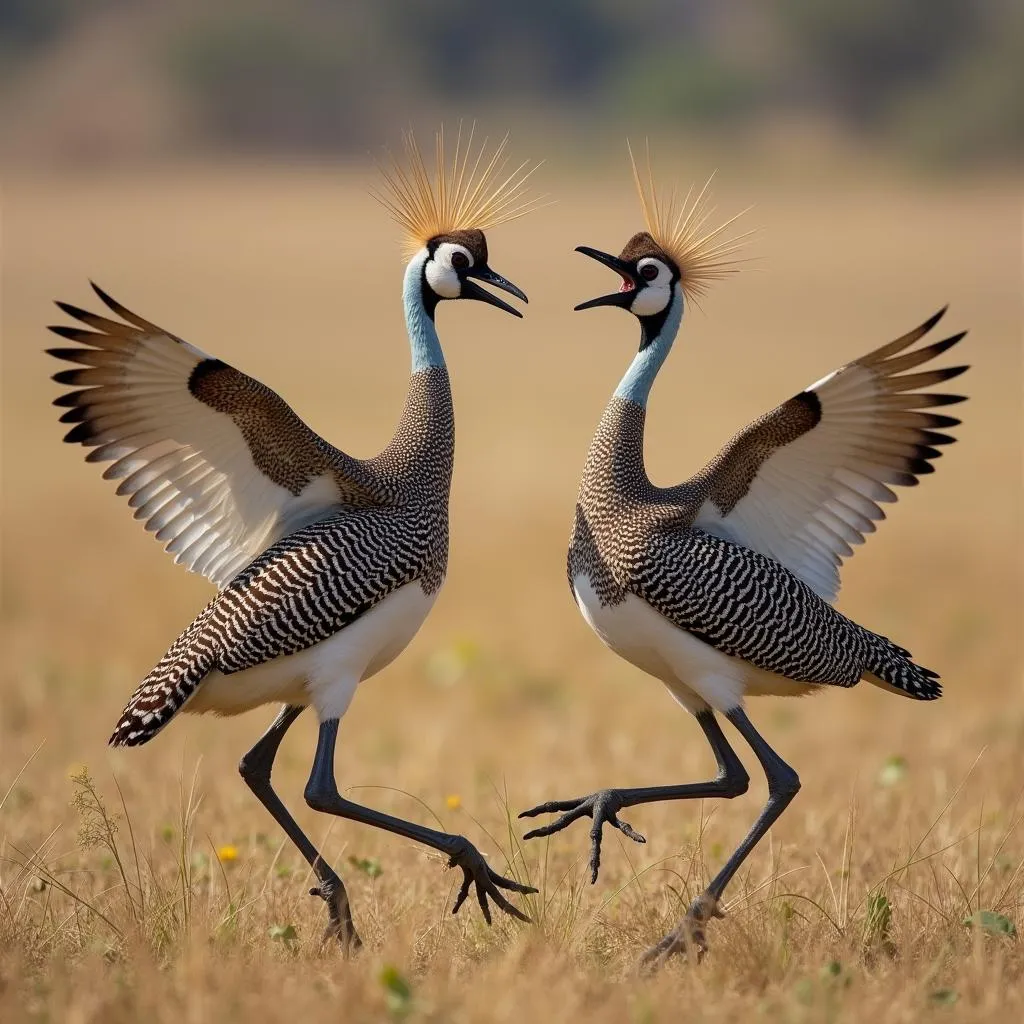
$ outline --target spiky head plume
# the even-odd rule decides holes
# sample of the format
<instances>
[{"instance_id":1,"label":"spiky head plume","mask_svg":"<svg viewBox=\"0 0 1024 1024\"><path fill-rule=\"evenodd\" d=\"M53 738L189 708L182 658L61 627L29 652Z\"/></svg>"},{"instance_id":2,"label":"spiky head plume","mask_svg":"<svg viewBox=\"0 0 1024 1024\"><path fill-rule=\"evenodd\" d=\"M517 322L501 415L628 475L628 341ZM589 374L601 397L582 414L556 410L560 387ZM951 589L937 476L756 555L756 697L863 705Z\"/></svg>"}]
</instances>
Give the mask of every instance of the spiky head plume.
<instances>
[{"instance_id":1,"label":"spiky head plume","mask_svg":"<svg viewBox=\"0 0 1024 1024\"><path fill-rule=\"evenodd\" d=\"M627 142L635 182L648 231L663 251L675 261L680 271L680 285L687 299L695 302L706 293L711 283L738 272L745 260L735 258L753 231L748 231L738 235L723 237L727 229L750 208L740 212L719 226L709 230L706 224L716 208L709 205L709 189L713 174L695 196L692 185L681 203L674 187L666 202L658 193L654 178L650 147L646 147L646 180L642 177L631 147Z\"/></svg>"},{"instance_id":2,"label":"spiky head plume","mask_svg":"<svg viewBox=\"0 0 1024 1024\"><path fill-rule=\"evenodd\" d=\"M488 139L474 145L475 123L464 140L460 123L450 163L446 157L444 127L436 133L433 170L428 169L412 131L403 132L404 164L389 153L387 165L379 165L385 183L383 189L371 192L405 231L404 252L408 258L434 237L454 231L472 229L485 230L518 218L535 209L544 197L529 198L526 189L527 180L539 165L524 161L508 173L507 134L488 156Z\"/></svg>"}]
</instances>

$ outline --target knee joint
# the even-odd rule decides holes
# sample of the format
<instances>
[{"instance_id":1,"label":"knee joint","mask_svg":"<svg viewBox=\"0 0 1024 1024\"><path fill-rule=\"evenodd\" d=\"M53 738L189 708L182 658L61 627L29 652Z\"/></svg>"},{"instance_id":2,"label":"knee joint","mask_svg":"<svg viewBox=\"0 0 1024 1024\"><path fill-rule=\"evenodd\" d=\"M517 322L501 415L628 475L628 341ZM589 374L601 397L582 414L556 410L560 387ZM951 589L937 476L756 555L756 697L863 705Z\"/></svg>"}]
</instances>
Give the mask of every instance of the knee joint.
<instances>
[{"instance_id":1,"label":"knee joint","mask_svg":"<svg viewBox=\"0 0 1024 1024\"><path fill-rule=\"evenodd\" d=\"M797 794L801 787L800 779L796 772L788 768L784 773L779 773L770 779L769 792L772 796L791 798Z\"/></svg>"},{"instance_id":2,"label":"knee joint","mask_svg":"<svg viewBox=\"0 0 1024 1024\"><path fill-rule=\"evenodd\" d=\"M311 781L306 787L304 794L305 803L312 809L321 812L329 812L336 806L340 798L336 791L333 791L329 788Z\"/></svg>"},{"instance_id":3,"label":"knee joint","mask_svg":"<svg viewBox=\"0 0 1024 1024\"><path fill-rule=\"evenodd\" d=\"M263 780L269 780L269 772L261 771L261 767L259 761L246 753L240 760L238 764L238 772L248 785Z\"/></svg>"},{"instance_id":4,"label":"knee joint","mask_svg":"<svg viewBox=\"0 0 1024 1024\"><path fill-rule=\"evenodd\" d=\"M743 795L748 791L750 780L746 770L741 767L736 770L728 772L720 776L718 781L723 785L723 795L727 798L732 799Z\"/></svg>"}]
</instances>

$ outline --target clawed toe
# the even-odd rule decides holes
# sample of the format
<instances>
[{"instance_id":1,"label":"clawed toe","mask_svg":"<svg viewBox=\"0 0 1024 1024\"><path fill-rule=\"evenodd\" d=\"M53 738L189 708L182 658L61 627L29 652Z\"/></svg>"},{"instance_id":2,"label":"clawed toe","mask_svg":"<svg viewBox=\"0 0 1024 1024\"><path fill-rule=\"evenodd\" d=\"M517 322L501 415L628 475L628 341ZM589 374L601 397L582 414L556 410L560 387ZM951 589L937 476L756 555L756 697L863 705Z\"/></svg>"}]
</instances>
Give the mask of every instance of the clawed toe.
<instances>
[{"instance_id":1,"label":"clawed toe","mask_svg":"<svg viewBox=\"0 0 1024 1024\"><path fill-rule=\"evenodd\" d=\"M461 867L463 874L463 880L452 910L453 915L458 912L468 897L471 887L475 889L477 900L486 923L490 925L492 921L488 899L492 900L503 912L526 923L531 923L531 918L511 903L502 893L502 889L523 894L537 893L537 889L498 874L489 867L478 850L467 841L463 840L463 846L451 855L448 867Z\"/></svg>"},{"instance_id":2,"label":"clawed toe","mask_svg":"<svg viewBox=\"0 0 1024 1024\"><path fill-rule=\"evenodd\" d=\"M704 925L685 918L680 924L655 945L651 947L642 955L640 963L641 968L651 970L661 966L666 960L675 955L693 955L699 964L708 948Z\"/></svg>"},{"instance_id":3,"label":"clawed toe","mask_svg":"<svg viewBox=\"0 0 1024 1024\"><path fill-rule=\"evenodd\" d=\"M692 905L679 925L643 954L640 963L642 969L654 969L662 965L666 960L675 955L693 956L696 962L700 963L708 949L706 937L706 925L713 918L721 918L725 916L716 899L708 893L704 893Z\"/></svg>"},{"instance_id":4,"label":"clawed toe","mask_svg":"<svg viewBox=\"0 0 1024 1024\"><path fill-rule=\"evenodd\" d=\"M604 790L583 798L564 801L550 801L520 813L519 818L532 817L544 813L560 813L560 817L547 825L532 830L523 835L524 840L552 835L580 818L588 816L592 818L590 867L592 884L596 883L599 871L603 825L606 823L616 828L633 841L639 843L646 843L646 839L626 822L619 819L616 813L624 806L621 792L614 790Z\"/></svg>"}]
</instances>

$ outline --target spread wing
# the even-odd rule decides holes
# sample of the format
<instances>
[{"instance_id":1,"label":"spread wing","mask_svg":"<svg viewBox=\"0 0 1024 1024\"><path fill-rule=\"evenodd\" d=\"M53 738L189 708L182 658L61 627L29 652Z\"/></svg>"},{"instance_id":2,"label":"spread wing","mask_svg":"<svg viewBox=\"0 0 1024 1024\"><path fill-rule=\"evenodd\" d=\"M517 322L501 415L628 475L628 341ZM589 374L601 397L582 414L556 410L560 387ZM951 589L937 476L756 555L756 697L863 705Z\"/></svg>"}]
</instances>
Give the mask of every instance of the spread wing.
<instances>
[{"instance_id":1,"label":"spread wing","mask_svg":"<svg viewBox=\"0 0 1024 1024\"><path fill-rule=\"evenodd\" d=\"M776 559L827 601L838 594L840 564L885 515L879 504L898 500L891 486L917 485L919 476L934 471L931 461L940 455L939 447L956 439L937 430L957 425L960 420L924 410L961 402L964 397L920 390L956 377L968 368L960 366L906 373L955 345L966 332L908 352L943 316L945 308L916 329L832 373L746 427L685 488L707 495L693 525L718 537L736 542Z\"/></svg>"},{"instance_id":2,"label":"spread wing","mask_svg":"<svg viewBox=\"0 0 1024 1024\"><path fill-rule=\"evenodd\" d=\"M136 315L93 285L98 296L121 320L107 319L62 302L57 306L92 329L55 325L49 330L79 346L49 349L49 354L80 366L54 374L54 381L72 387L53 403L67 409L60 420L73 424L64 441L91 447L87 462L111 462L103 477L121 480L116 493L127 496L134 513L180 563L222 587L245 565L278 539L340 506L376 504L374 478L367 465L340 452L308 428L277 394L259 382Z\"/></svg>"}]
</instances>

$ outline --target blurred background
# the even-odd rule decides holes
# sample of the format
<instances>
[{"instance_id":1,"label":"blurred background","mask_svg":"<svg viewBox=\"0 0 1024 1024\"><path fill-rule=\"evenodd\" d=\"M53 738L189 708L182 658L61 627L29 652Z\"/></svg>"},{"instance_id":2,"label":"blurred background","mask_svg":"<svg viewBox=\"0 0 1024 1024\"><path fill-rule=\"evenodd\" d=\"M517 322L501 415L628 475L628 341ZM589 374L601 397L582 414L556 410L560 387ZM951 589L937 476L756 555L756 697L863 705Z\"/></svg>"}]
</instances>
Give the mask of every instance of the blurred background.
<instances>
[{"instance_id":1,"label":"blurred background","mask_svg":"<svg viewBox=\"0 0 1024 1024\"><path fill-rule=\"evenodd\" d=\"M603 407L636 348L635 323L611 310L573 315L571 305L611 287L607 272L571 252L580 243L616 250L640 225L623 140L650 138L663 182L703 182L716 167L714 197L723 218L753 204L749 271L721 283L685 320L680 341L653 394L647 442L651 478L668 485L695 471L737 429L795 391L952 304L936 336L972 332L944 361L969 361L959 440L846 567L840 609L905 646L944 677L946 698L926 707L863 686L802 701L754 701L750 713L805 786L735 888L739 898L779 864L801 870L785 885L826 905L831 898L817 864L842 865L852 802L865 809L848 887L858 899L926 834L941 845L979 828L978 850L996 851L986 880L973 877L975 847L951 846L944 874L908 878L919 917L895 917L907 941L946 942L935 905L959 928L959 889L993 901L1024 853L1019 832L999 845L1018 809L1024 706L1022 669L1021 158L1024 153L1024 7L1013 0L718 0L469 2L0 0L0 159L2 163L2 633L0 794L18 780L0 818L0 885L15 885L41 956L86 941L47 921L12 864L37 847L56 864L93 864L83 883L113 915L105 870L75 851L68 766L86 763L109 794L112 770L157 872L175 870L163 840L196 767L203 800L196 829L238 855L224 870L256 894L236 920L245 940L265 944L268 927L294 921L303 942L318 934L321 912L289 871L305 871L235 774L237 759L269 721L270 709L227 721L183 718L142 750L107 752L104 741L133 687L210 596L208 584L172 565L77 448L61 445L45 325L61 320L54 297L93 308L90 277L135 311L270 384L322 435L358 457L385 445L402 406L408 370L395 228L366 192L376 179L371 159L412 123L423 143L441 121L474 120L492 139L511 131L511 158L544 158L534 185L555 204L491 234L491 264L531 295L524 322L475 303L445 304L438 320L453 378L458 425L449 579L432 615L406 654L359 693L342 727L337 769L342 786L401 787L455 828L506 836L503 784L511 809L596 788L701 779L714 767L697 729L656 684L604 649L578 616L564 579L565 549L583 456ZM600 886L582 885L583 826L551 841L550 878L568 878L581 911L562 931L582 958L620 948L623 965L679 909L663 886L670 868L692 888L716 869L751 822L765 791L755 772L751 793L698 822L698 809L673 804L638 810L630 820L652 840L631 851L644 882L609 838ZM380 877L349 872L363 934L405 956L408 936L464 927L445 916L437 863L384 834L327 823L301 806L316 727L300 719L278 761L281 792L342 868L349 854L380 859ZM720 925L734 964L746 964L742 931L756 917L773 942L777 920L741 910ZM427 820L413 799L380 787L360 794L378 807ZM195 870L219 920L221 874L199 850ZM247 991L274 993L273 982L249 977ZM457 942L485 941L470 925ZM979 973L978 993L1000 989Z\"/></svg>"},{"instance_id":2,"label":"blurred background","mask_svg":"<svg viewBox=\"0 0 1024 1024\"><path fill-rule=\"evenodd\" d=\"M469 0L346 2L342 0L238 0L161 2L157 0L4 0L0 5L0 117L4 155L55 167L214 152L269 156L353 155L392 139L398 123L495 114L584 150L625 128L768 141L817 134L934 167L968 166L1013 161L1024 147L1024 12L1015 0L837 0L720 0L647 0L642 9L609 0L523 0L514 4L483 4Z\"/></svg>"}]
</instances>

